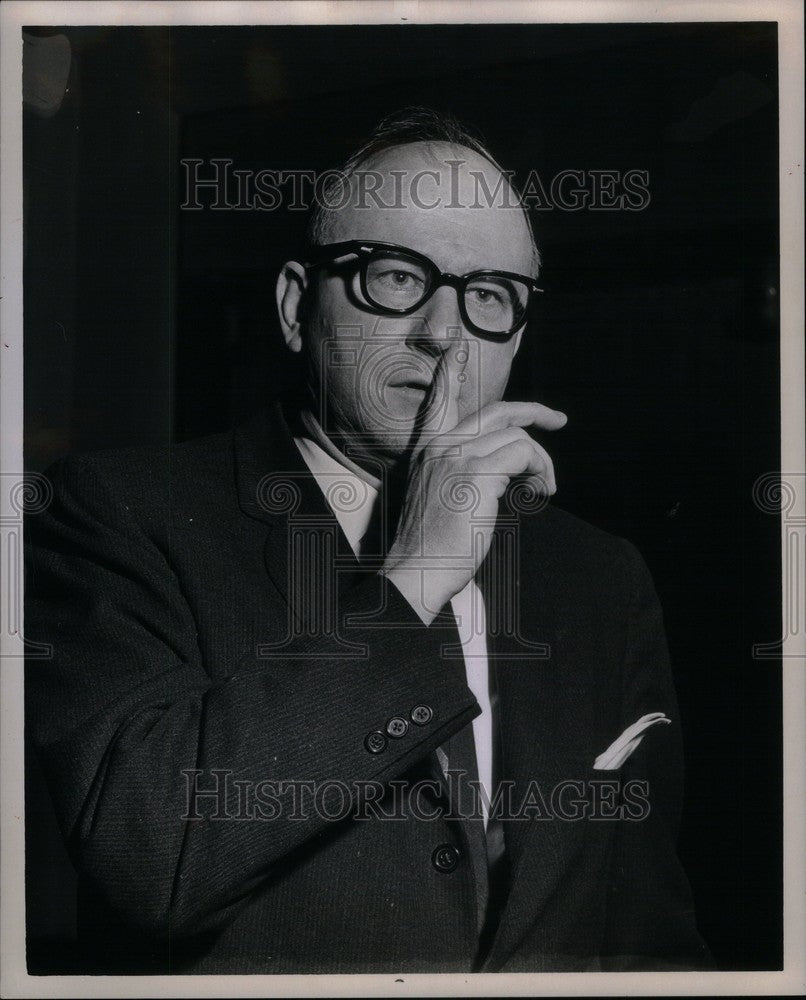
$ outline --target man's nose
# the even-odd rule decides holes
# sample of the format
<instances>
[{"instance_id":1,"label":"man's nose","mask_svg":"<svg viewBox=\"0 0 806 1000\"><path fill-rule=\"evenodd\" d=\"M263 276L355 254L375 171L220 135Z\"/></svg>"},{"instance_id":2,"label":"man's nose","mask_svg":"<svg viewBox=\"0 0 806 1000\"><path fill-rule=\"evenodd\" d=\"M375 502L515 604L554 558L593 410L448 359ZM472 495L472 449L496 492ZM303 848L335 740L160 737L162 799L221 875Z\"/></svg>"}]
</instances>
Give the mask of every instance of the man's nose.
<instances>
[{"instance_id":1,"label":"man's nose","mask_svg":"<svg viewBox=\"0 0 806 1000\"><path fill-rule=\"evenodd\" d=\"M464 335L465 331L459 306L457 290L448 286L439 287L417 314L417 321L406 340L409 346L415 346L434 354L441 354L456 340L457 334Z\"/></svg>"}]
</instances>

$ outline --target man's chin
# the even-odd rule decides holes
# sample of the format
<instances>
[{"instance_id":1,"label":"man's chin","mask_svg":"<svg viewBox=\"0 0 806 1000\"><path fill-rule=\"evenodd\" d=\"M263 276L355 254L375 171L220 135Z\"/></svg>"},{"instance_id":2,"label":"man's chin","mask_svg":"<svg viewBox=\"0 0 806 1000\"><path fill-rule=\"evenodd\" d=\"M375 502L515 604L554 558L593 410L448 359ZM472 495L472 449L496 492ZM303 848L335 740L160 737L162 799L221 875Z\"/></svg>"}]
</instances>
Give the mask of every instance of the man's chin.
<instances>
[{"instance_id":1,"label":"man's chin","mask_svg":"<svg viewBox=\"0 0 806 1000\"><path fill-rule=\"evenodd\" d=\"M364 462L382 466L387 469L392 469L407 463L416 437L414 422L412 422L411 428L392 431L382 431L368 430L356 440L344 443L349 448L349 454L360 463Z\"/></svg>"}]
</instances>

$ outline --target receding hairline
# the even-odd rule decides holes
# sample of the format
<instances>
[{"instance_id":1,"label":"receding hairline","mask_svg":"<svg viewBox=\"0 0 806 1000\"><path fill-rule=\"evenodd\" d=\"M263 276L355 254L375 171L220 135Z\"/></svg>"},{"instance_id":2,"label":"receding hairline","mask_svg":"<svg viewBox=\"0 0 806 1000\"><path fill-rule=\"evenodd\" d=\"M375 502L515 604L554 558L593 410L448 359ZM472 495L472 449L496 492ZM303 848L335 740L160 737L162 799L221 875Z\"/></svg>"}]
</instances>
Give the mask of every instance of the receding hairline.
<instances>
[{"instance_id":1,"label":"receding hairline","mask_svg":"<svg viewBox=\"0 0 806 1000\"><path fill-rule=\"evenodd\" d=\"M438 147L453 152L461 151L478 160L488 163L497 171L506 177L507 173L495 160L492 156L458 141L439 138L408 139L380 149L370 151L353 164L350 170L344 172L348 175L377 162L399 151L418 147L424 150L434 163L447 163L450 161L444 158L436 151Z\"/></svg>"},{"instance_id":2,"label":"receding hairline","mask_svg":"<svg viewBox=\"0 0 806 1000\"><path fill-rule=\"evenodd\" d=\"M529 215L511 178L512 172L504 169L491 155L481 148L474 148L458 140L454 141L446 138L416 138L391 144L382 148L365 151L363 155L355 155L349 158L339 171L340 177L334 184L344 184L363 171L367 172L385 167L389 159L402 150L420 147L426 159L441 166L451 166L451 161L462 159L452 154L460 153L492 168L503 180L519 205L532 249L532 262L535 272L539 271L541 260ZM311 242L322 243L329 239L338 211L319 204L314 210L310 234ZM450 150L450 156L443 155L444 150Z\"/></svg>"}]
</instances>

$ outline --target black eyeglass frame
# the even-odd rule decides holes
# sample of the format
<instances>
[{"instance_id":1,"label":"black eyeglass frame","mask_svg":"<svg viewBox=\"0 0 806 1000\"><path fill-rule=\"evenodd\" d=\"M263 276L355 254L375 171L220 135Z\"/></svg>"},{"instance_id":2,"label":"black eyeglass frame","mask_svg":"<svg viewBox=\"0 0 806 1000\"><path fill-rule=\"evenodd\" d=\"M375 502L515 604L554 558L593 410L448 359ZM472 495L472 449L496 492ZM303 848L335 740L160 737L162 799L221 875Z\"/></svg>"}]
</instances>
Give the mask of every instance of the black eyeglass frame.
<instances>
[{"instance_id":1,"label":"black eyeglass frame","mask_svg":"<svg viewBox=\"0 0 806 1000\"><path fill-rule=\"evenodd\" d=\"M344 255L354 254L358 257L361 292L371 308L384 315L409 315L426 303L440 286L447 285L456 289L460 314L466 327L475 333L485 337L507 339L512 336L526 324L532 293L544 291L533 278L519 273L489 269L479 270L460 275L440 271L436 264L422 253L400 245L379 241L366 241L352 240L310 247L306 255L308 259L303 265L307 270L331 262ZM372 260L387 255L389 251L395 251L398 255L409 258L424 265L434 278L431 286L422 299L413 305L398 309L381 304L374 300L367 287L367 277L368 265ZM517 280L527 287L527 297L522 316L510 330L501 332L487 330L475 324L468 315L465 300L465 292L470 281L487 277Z\"/></svg>"}]
</instances>

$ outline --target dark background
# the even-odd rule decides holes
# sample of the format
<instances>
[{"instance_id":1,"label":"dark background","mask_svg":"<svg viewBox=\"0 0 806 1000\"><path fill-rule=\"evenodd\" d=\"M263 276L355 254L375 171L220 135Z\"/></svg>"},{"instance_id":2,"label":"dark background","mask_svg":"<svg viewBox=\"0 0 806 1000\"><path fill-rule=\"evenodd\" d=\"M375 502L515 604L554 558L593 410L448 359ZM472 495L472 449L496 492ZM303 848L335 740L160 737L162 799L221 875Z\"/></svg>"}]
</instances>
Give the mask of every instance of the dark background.
<instances>
[{"instance_id":1,"label":"dark background","mask_svg":"<svg viewBox=\"0 0 806 1000\"><path fill-rule=\"evenodd\" d=\"M25 112L25 442L27 467L38 471L66 452L182 438L232 426L291 378L273 314L275 269L297 244L304 218L297 212L183 211L182 157L231 157L236 168L320 169L335 166L385 112L420 102L453 113L481 132L499 160L523 177L534 168L547 186L560 169L648 170L651 204L640 212L534 212L546 289L516 362L509 396L538 399L569 413L568 427L548 442L559 478L558 504L637 543L652 570L665 611L687 750L687 797L679 852L693 885L701 930L723 969L780 969L782 940L780 661L751 659L752 645L781 637L779 522L752 504L753 482L779 466L776 24L728 24L32 29L30 36L66 35L73 49L68 89L59 112L47 119ZM35 761L27 757L27 889L30 971L70 970L75 917L73 877Z\"/></svg>"}]
</instances>

